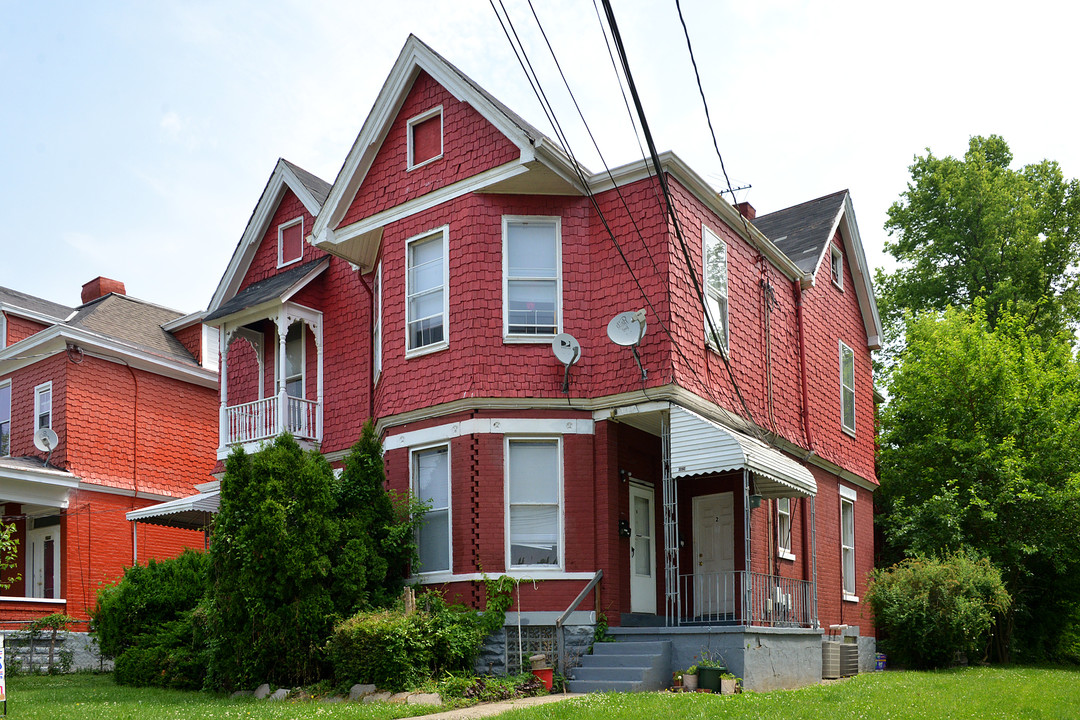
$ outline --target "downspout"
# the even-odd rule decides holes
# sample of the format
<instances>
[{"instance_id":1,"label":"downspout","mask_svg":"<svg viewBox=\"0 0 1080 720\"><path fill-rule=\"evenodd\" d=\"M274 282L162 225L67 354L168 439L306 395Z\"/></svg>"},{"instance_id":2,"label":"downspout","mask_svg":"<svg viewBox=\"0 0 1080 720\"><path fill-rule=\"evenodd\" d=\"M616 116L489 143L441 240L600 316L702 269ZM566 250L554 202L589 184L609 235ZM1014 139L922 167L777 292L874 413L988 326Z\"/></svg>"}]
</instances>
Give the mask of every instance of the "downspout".
<instances>
[{"instance_id":1,"label":"downspout","mask_svg":"<svg viewBox=\"0 0 1080 720\"><path fill-rule=\"evenodd\" d=\"M369 419L374 423L374 395L375 389L374 366L374 322L375 302L373 290L364 280L362 274L358 271L357 276L361 284L369 296L369 371L368 375L369 385Z\"/></svg>"},{"instance_id":2,"label":"downspout","mask_svg":"<svg viewBox=\"0 0 1080 720\"><path fill-rule=\"evenodd\" d=\"M805 342L803 290L800 279L795 279L794 283L796 306L798 341L802 403L802 416L804 433L808 449L812 455L814 446L811 429L809 409L808 386Z\"/></svg>"}]
</instances>

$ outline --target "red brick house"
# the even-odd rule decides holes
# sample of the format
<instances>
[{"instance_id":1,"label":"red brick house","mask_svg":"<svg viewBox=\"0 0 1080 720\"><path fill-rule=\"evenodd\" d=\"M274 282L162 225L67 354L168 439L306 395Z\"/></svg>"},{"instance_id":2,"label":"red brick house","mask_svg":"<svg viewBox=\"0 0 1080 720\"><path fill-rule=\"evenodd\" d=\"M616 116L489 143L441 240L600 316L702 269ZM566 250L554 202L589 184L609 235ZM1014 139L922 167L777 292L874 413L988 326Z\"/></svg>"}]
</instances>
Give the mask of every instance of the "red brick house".
<instances>
[{"instance_id":1,"label":"red brick house","mask_svg":"<svg viewBox=\"0 0 1080 720\"><path fill-rule=\"evenodd\" d=\"M192 317L126 296L122 283L100 277L83 286L81 306L72 308L0 287L0 505L5 523L15 523L18 542L17 567L5 575L9 582L17 573L21 578L0 594L0 628L17 630L25 621L60 611L79 620L75 630L84 630L100 584L115 581L127 566L177 554L185 547L203 548L203 533L131 524L124 517L128 511L192 493L198 484L212 479L217 391L217 336ZM35 433L52 431L55 444L42 451L35 443Z\"/></svg>"},{"instance_id":2,"label":"red brick house","mask_svg":"<svg viewBox=\"0 0 1080 720\"><path fill-rule=\"evenodd\" d=\"M483 576L509 575L522 581L506 637L485 661L517 667L521 652L551 641L557 619L588 629L601 611L620 640L653 641L663 659L641 682L653 685L705 648L721 653L749 688L788 687L821 677L821 628L845 624L866 658L873 652L873 622L863 601L867 573L873 566L872 495L876 486L871 351L879 345L880 324L850 197L845 191L758 218L749 206L732 207L674 154L662 155L685 247L665 214L651 166L643 161L598 174L577 166L561 149L416 38L410 37L332 186L282 160L275 169L205 316L221 329L222 362L219 459L236 443L251 447L285 429L338 462L373 416L384 440L388 483L430 501L415 579L477 606L484 606ZM568 370L552 350L562 332L576 337L581 352ZM619 327L633 347L616 344L608 336L609 323L625 312L644 308L644 324L623 314Z\"/></svg>"}]
</instances>

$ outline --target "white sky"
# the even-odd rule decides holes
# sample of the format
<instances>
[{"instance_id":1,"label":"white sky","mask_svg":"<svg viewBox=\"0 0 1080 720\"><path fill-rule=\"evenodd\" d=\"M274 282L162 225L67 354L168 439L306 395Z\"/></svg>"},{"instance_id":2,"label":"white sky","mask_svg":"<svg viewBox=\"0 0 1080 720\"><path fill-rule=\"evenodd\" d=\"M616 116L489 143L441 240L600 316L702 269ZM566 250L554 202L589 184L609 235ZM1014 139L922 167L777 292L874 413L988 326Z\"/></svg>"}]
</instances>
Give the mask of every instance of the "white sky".
<instances>
[{"instance_id":1,"label":"white sky","mask_svg":"<svg viewBox=\"0 0 1080 720\"><path fill-rule=\"evenodd\" d=\"M75 306L83 283L101 274L125 282L129 294L188 312L205 308L278 157L284 157L332 183L407 35L413 33L542 130L546 124L487 0L173 2L0 0L0 285ZM1054 158L1069 178L1080 175L1076 31L1080 24L1080 5L1070 3L812 2L682 0L725 163L734 185L753 185L738 195L765 213L844 188L851 190L869 263L882 266L885 213L905 187L912 158L929 147L938 155L962 155L970 135L998 133L1009 142L1018 165ZM722 183L673 0L614 0L615 10L659 150L672 149L717 187ZM610 166L640 158L599 31L592 0L535 0L536 8ZM505 1L579 159L600 170L524 0Z\"/></svg>"}]
</instances>

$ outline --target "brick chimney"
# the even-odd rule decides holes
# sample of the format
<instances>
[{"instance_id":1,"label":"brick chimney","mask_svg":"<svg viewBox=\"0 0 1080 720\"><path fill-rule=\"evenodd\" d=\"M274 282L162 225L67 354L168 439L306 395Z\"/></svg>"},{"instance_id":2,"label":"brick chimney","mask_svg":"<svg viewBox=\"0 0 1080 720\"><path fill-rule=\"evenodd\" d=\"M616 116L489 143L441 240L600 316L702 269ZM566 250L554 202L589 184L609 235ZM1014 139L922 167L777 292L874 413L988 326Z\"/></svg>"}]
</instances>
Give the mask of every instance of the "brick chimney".
<instances>
[{"instance_id":1,"label":"brick chimney","mask_svg":"<svg viewBox=\"0 0 1080 720\"><path fill-rule=\"evenodd\" d=\"M124 283L119 281L99 276L83 285L82 287L81 300L83 304L88 303L110 293L114 293L122 295L126 294Z\"/></svg>"},{"instance_id":2,"label":"brick chimney","mask_svg":"<svg viewBox=\"0 0 1080 720\"><path fill-rule=\"evenodd\" d=\"M748 202L740 202L735 205L735 207L739 212L743 216L748 220L754 220L756 216L756 209Z\"/></svg>"}]
</instances>

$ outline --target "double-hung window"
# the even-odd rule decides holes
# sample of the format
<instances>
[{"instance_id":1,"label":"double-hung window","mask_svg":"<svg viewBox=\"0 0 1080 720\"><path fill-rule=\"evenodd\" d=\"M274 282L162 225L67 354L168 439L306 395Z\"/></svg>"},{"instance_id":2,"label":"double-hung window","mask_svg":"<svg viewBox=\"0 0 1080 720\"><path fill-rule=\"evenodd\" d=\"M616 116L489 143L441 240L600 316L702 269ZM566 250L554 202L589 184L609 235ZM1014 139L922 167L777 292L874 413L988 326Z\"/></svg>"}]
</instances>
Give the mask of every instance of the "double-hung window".
<instances>
[{"instance_id":1,"label":"double-hung window","mask_svg":"<svg viewBox=\"0 0 1080 720\"><path fill-rule=\"evenodd\" d=\"M10 455L11 402L11 386L10 382L0 383L0 456L6 456Z\"/></svg>"},{"instance_id":2,"label":"double-hung window","mask_svg":"<svg viewBox=\"0 0 1080 720\"><path fill-rule=\"evenodd\" d=\"M726 243L707 227L702 227L704 289L706 310L705 317L705 334L708 344L717 349L727 353L729 346L728 319L728 284Z\"/></svg>"},{"instance_id":3,"label":"double-hung window","mask_svg":"<svg viewBox=\"0 0 1080 720\"><path fill-rule=\"evenodd\" d=\"M777 501L777 542L778 554L781 558L788 559L794 559L795 557L792 551L792 523L791 502L791 498L779 498Z\"/></svg>"},{"instance_id":4,"label":"double-hung window","mask_svg":"<svg viewBox=\"0 0 1080 720\"><path fill-rule=\"evenodd\" d=\"M503 217L504 299L504 336L525 339L547 339L560 332L561 316L561 222L559 217Z\"/></svg>"},{"instance_id":5,"label":"double-hung window","mask_svg":"<svg viewBox=\"0 0 1080 720\"><path fill-rule=\"evenodd\" d=\"M418 531L419 573L444 572L451 570L449 452L447 444L436 447L414 450L412 456L413 491L419 500L429 505Z\"/></svg>"},{"instance_id":6,"label":"double-hung window","mask_svg":"<svg viewBox=\"0 0 1080 720\"><path fill-rule=\"evenodd\" d=\"M854 362L854 351L841 340L839 349L842 413L842 427L845 432L854 435L856 430L855 409Z\"/></svg>"},{"instance_id":7,"label":"double-hung window","mask_svg":"<svg viewBox=\"0 0 1080 720\"><path fill-rule=\"evenodd\" d=\"M562 482L560 441L556 439L507 439L507 514L508 524L507 543L509 567L556 567L561 565L562 532L561 513Z\"/></svg>"},{"instance_id":8,"label":"double-hung window","mask_svg":"<svg viewBox=\"0 0 1080 720\"><path fill-rule=\"evenodd\" d=\"M854 508L857 495L856 491L845 486L840 486L840 506L843 590L843 596L845 600L857 601L856 589Z\"/></svg>"},{"instance_id":9,"label":"double-hung window","mask_svg":"<svg viewBox=\"0 0 1080 720\"><path fill-rule=\"evenodd\" d=\"M35 414L34 427L35 432L42 428L51 428L52 408L52 386L50 382L35 387L35 396L34 410Z\"/></svg>"},{"instance_id":10,"label":"double-hung window","mask_svg":"<svg viewBox=\"0 0 1080 720\"><path fill-rule=\"evenodd\" d=\"M407 352L445 347L447 340L445 324L448 311L446 285L447 273L447 229L444 227L432 233L428 233L409 240L407 244L406 308L407 338Z\"/></svg>"}]
</instances>

